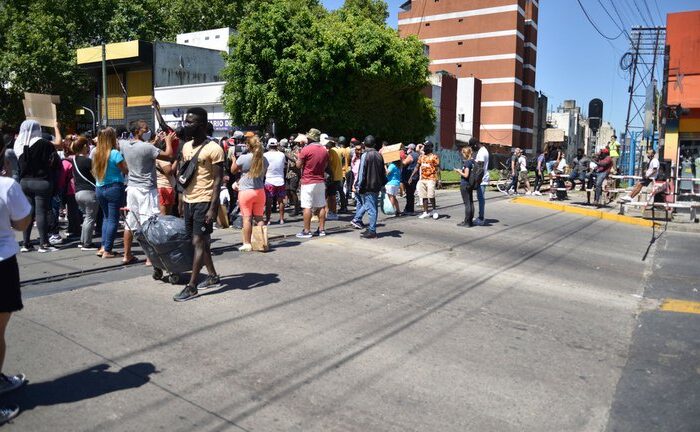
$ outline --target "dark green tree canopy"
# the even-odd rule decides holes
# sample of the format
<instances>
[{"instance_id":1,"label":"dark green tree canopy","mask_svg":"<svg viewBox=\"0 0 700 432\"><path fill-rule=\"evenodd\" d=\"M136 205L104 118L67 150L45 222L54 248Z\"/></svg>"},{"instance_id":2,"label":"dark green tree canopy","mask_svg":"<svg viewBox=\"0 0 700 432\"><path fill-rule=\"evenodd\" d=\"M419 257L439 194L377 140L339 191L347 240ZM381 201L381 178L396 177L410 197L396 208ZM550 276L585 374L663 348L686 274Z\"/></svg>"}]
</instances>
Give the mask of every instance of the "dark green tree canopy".
<instances>
[{"instance_id":1,"label":"dark green tree canopy","mask_svg":"<svg viewBox=\"0 0 700 432\"><path fill-rule=\"evenodd\" d=\"M428 60L423 51L422 43L416 38L401 39L396 32L384 23L386 3L374 0L348 0L341 10L329 13L312 0L271 0L261 4L240 22L238 34L232 37L232 48L224 75L227 82L224 93L224 105L235 122L245 124L266 124L273 120L284 130L303 130L312 126L332 132L360 135L372 133L391 140L419 139L431 133L434 126L435 113L431 102L421 94L428 83Z\"/></svg>"},{"instance_id":2,"label":"dark green tree canopy","mask_svg":"<svg viewBox=\"0 0 700 432\"><path fill-rule=\"evenodd\" d=\"M87 46L138 39L150 41L157 40L174 40L176 34L185 32L224 27L236 27L250 0L80 0L0 0L0 121L16 125L24 118L21 100L25 91L58 94L63 98L58 113L65 118L72 118L76 101L85 94L87 81L86 77L76 65L76 49Z\"/></svg>"}]
</instances>

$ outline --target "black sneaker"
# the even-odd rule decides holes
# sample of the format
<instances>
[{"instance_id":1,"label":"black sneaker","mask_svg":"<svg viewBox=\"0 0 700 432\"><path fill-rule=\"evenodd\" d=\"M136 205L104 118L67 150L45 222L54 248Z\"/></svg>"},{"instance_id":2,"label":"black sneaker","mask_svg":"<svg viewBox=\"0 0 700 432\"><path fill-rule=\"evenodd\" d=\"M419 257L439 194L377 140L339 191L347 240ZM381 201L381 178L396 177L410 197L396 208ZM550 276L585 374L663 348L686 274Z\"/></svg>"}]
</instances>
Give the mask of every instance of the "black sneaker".
<instances>
[{"instance_id":1,"label":"black sneaker","mask_svg":"<svg viewBox=\"0 0 700 432\"><path fill-rule=\"evenodd\" d=\"M198 293L197 289L189 285L187 285L181 292L173 297L173 300L177 302L183 302L197 297Z\"/></svg>"},{"instance_id":2,"label":"black sneaker","mask_svg":"<svg viewBox=\"0 0 700 432\"><path fill-rule=\"evenodd\" d=\"M360 235L361 238L366 239L376 239L377 237L377 236L376 232L374 232L367 230Z\"/></svg>"},{"instance_id":3,"label":"black sneaker","mask_svg":"<svg viewBox=\"0 0 700 432\"><path fill-rule=\"evenodd\" d=\"M220 285L220 276L218 275L209 275L206 279L206 280L202 282L197 285L197 290L202 290L211 288Z\"/></svg>"},{"instance_id":4,"label":"black sneaker","mask_svg":"<svg viewBox=\"0 0 700 432\"><path fill-rule=\"evenodd\" d=\"M472 227L473 225L473 223L469 223L465 221L458 223L457 226L462 227Z\"/></svg>"},{"instance_id":5,"label":"black sneaker","mask_svg":"<svg viewBox=\"0 0 700 432\"><path fill-rule=\"evenodd\" d=\"M363 223L359 221L357 221L353 219L350 223L356 229L364 229L365 227Z\"/></svg>"},{"instance_id":6,"label":"black sneaker","mask_svg":"<svg viewBox=\"0 0 700 432\"><path fill-rule=\"evenodd\" d=\"M14 390L26 384L26 378L24 374L19 374L11 376L7 376L4 374L0 373L0 395Z\"/></svg>"},{"instance_id":7,"label":"black sneaker","mask_svg":"<svg viewBox=\"0 0 700 432\"><path fill-rule=\"evenodd\" d=\"M19 413L20 410L18 405L12 404L14 405L0 406L0 425L1 425L15 418Z\"/></svg>"}]
</instances>

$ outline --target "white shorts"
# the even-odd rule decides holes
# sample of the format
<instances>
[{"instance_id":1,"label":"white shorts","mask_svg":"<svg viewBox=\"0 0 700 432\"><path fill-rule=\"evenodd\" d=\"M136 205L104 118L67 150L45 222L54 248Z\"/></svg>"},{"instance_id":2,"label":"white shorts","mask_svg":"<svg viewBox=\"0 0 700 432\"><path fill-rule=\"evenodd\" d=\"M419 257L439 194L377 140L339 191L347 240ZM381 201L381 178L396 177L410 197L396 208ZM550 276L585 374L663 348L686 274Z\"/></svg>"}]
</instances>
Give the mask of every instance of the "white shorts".
<instances>
[{"instance_id":1,"label":"white shorts","mask_svg":"<svg viewBox=\"0 0 700 432\"><path fill-rule=\"evenodd\" d=\"M301 194L300 199L302 208L307 209L307 208L311 209L322 208L326 206L325 183L317 183L313 184L309 184L301 185Z\"/></svg>"},{"instance_id":2,"label":"white shorts","mask_svg":"<svg viewBox=\"0 0 700 432\"><path fill-rule=\"evenodd\" d=\"M436 182L435 180L419 180L417 187L418 194L421 199L431 199L435 198L435 194Z\"/></svg>"},{"instance_id":3,"label":"white shorts","mask_svg":"<svg viewBox=\"0 0 700 432\"><path fill-rule=\"evenodd\" d=\"M126 206L129 210L126 217L126 229L131 230L138 230L151 216L159 214L159 202L157 189L148 190L148 191L142 189L127 187L127 201Z\"/></svg>"},{"instance_id":4,"label":"white shorts","mask_svg":"<svg viewBox=\"0 0 700 432\"><path fill-rule=\"evenodd\" d=\"M400 186L388 185L389 184L385 185L385 190L388 195L394 195L394 196L398 195L399 187Z\"/></svg>"}]
</instances>

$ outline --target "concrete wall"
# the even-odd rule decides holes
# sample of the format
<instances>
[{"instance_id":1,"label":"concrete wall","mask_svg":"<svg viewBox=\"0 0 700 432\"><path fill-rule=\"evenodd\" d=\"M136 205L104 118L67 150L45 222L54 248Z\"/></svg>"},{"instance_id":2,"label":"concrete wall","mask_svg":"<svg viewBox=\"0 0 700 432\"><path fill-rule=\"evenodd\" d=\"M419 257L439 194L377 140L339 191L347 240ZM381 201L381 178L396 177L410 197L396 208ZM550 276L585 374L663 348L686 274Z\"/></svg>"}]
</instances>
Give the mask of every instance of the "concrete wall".
<instances>
[{"instance_id":1,"label":"concrete wall","mask_svg":"<svg viewBox=\"0 0 700 432\"><path fill-rule=\"evenodd\" d=\"M229 52L228 41L233 31L231 28L225 27L226 28L213 29L181 34L176 35L176 43L184 45L188 45L222 51L227 53Z\"/></svg>"},{"instance_id":2,"label":"concrete wall","mask_svg":"<svg viewBox=\"0 0 700 432\"><path fill-rule=\"evenodd\" d=\"M154 87L163 87L205 83L221 81L221 73L224 67L224 60L221 52L202 48L165 42L154 42Z\"/></svg>"}]
</instances>

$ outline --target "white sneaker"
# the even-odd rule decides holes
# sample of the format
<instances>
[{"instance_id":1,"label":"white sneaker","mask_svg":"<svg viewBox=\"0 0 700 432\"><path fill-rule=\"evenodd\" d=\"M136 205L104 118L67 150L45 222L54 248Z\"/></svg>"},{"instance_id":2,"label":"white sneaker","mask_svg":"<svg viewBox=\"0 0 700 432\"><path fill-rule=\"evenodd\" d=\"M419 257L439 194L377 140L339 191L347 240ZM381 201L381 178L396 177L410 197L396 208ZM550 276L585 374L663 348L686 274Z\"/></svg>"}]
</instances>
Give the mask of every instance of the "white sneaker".
<instances>
[{"instance_id":1,"label":"white sneaker","mask_svg":"<svg viewBox=\"0 0 700 432\"><path fill-rule=\"evenodd\" d=\"M25 246L22 246L20 250L21 253L25 253L30 251L31 249Z\"/></svg>"},{"instance_id":2,"label":"white sneaker","mask_svg":"<svg viewBox=\"0 0 700 432\"><path fill-rule=\"evenodd\" d=\"M286 222L282 219L280 219L279 224L282 225Z\"/></svg>"},{"instance_id":3,"label":"white sneaker","mask_svg":"<svg viewBox=\"0 0 700 432\"><path fill-rule=\"evenodd\" d=\"M53 245L58 245L63 243L63 238L59 235L52 235L49 239L49 243Z\"/></svg>"},{"instance_id":4,"label":"white sneaker","mask_svg":"<svg viewBox=\"0 0 700 432\"><path fill-rule=\"evenodd\" d=\"M54 252L58 251L58 249L52 246L40 246L37 250L38 253L43 253Z\"/></svg>"},{"instance_id":5,"label":"white sneaker","mask_svg":"<svg viewBox=\"0 0 700 432\"><path fill-rule=\"evenodd\" d=\"M542 196L541 192L537 191L536 191L531 194L538 196Z\"/></svg>"},{"instance_id":6,"label":"white sneaker","mask_svg":"<svg viewBox=\"0 0 700 432\"><path fill-rule=\"evenodd\" d=\"M244 244L237 249L241 252L248 252L252 251L252 245L250 244Z\"/></svg>"},{"instance_id":7,"label":"white sneaker","mask_svg":"<svg viewBox=\"0 0 700 432\"><path fill-rule=\"evenodd\" d=\"M432 214L432 218L435 220L437 220L439 218L439 214L437 212L433 212Z\"/></svg>"},{"instance_id":8,"label":"white sneaker","mask_svg":"<svg viewBox=\"0 0 700 432\"><path fill-rule=\"evenodd\" d=\"M529 191L524 194L528 196L533 194L532 193L532 192Z\"/></svg>"},{"instance_id":9,"label":"white sneaker","mask_svg":"<svg viewBox=\"0 0 700 432\"><path fill-rule=\"evenodd\" d=\"M423 212L422 214L417 217L420 219L424 219L430 216L427 212Z\"/></svg>"},{"instance_id":10,"label":"white sneaker","mask_svg":"<svg viewBox=\"0 0 700 432\"><path fill-rule=\"evenodd\" d=\"M626 195L620 198L620 202L630 202L632 201L632 197L628 195Z\"/></svg>"}]
</instances>

